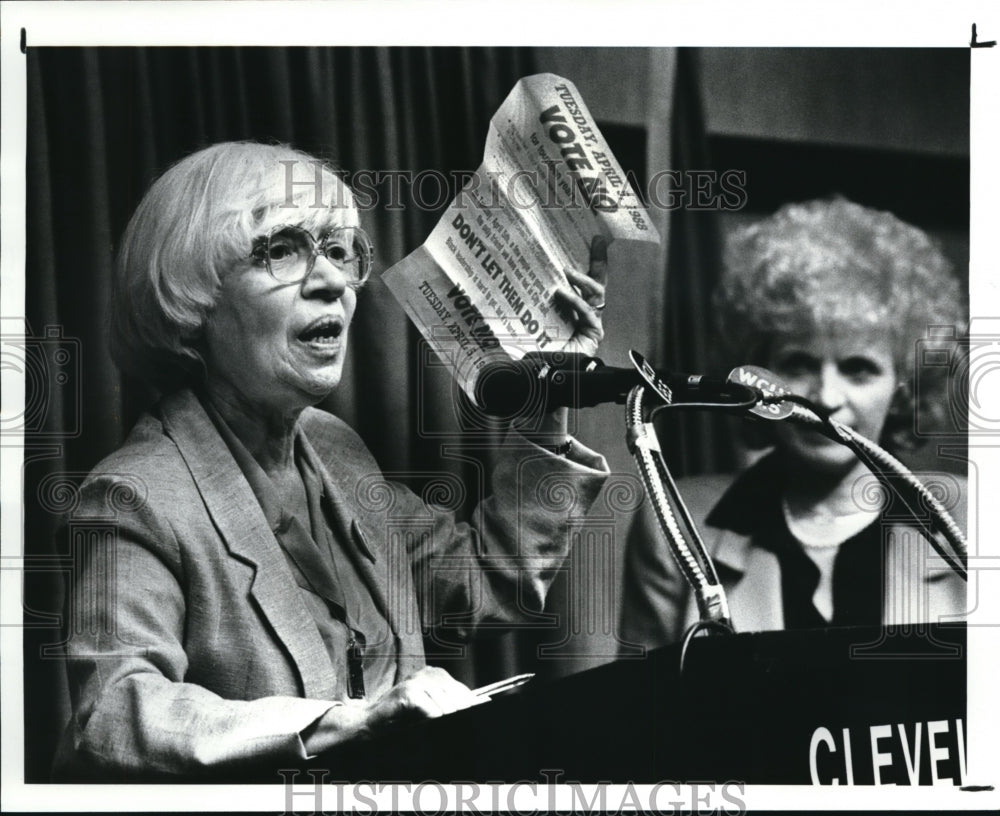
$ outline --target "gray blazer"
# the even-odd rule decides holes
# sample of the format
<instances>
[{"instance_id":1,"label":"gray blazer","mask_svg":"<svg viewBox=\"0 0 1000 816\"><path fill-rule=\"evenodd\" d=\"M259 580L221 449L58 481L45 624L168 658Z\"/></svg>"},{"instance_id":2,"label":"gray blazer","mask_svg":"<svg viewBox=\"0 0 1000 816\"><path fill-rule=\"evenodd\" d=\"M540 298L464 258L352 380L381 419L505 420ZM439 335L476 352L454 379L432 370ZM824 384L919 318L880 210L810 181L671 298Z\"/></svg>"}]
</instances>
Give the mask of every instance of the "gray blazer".
<instances>
[{"instance_id":1,"label":"gray blazer","mask_svg":"<svg viewBox=\"0 0 1000 816\"><path fill-rule=\"evenodd\" d=\"M713 523L713 511L736 482L760 481L759 501L775 500L774 480L763 476L759 465L734 480L733 476L705 476L679 480L678 488L716 565L727 598L734 625L739 632L785 629L780 568L777 555L753 543L753 529L739 530ZM638 513L628 535L620 632L622 642L651 648L678 641L699 616L695 599L664 541L650 504L646 501ZM892 625L965 619L966 587L926 542L912 523L883 517L883 539L886 550L882 623ZM935 480L942 502L964 530L966 523L966 479L942 473ZM747 507L746 515L751 517L756 507Z\"/></svg>"},{"instance_id":2,"label":"gray blazer","mask_svg":"<svg viewBox=\"0 0 1000 816\"><path fill-rule=\"evenodd\" d=\"M155 413L142 416L122 447L96 467L82 486L79 504L68 522L78 562L71 584L66 651L73 712L56 759L55 771L79 775L82 769L190 774L262 758L294 761L306 757L299 733L335 704L333 666L283 554L249 486L197 397L183 390L163 400ZM298 432L325 465L323 483L339 514L335 531L390 625L395 640L396 682L424 665L423 628L450 614L459 635L467 635L484 622L516 622L520 610L540 611L550 581L567 553L569 517L583 514L602 488L606 467L603 458L577 445L576 463L526 444L504 458L494 478L495 492L477 508L473 525L457 523L451 514L429 506L406 488L386 481L361 439L339 419L311 408L301 416ZM540 485L554 478L575 488L576 505L543 503Z\"/></svg>"}]
</instances>

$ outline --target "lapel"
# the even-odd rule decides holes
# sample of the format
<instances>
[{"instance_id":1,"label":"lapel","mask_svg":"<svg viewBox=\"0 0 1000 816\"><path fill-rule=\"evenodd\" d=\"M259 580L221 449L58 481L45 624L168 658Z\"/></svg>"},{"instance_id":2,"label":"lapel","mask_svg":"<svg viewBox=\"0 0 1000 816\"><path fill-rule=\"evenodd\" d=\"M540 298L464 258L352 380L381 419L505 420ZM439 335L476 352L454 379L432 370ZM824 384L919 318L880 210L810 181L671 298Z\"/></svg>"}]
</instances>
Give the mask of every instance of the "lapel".
<instances>
[{"instance_id":1,"label":"lapel","mask_svg":"<svg viewBox=\"0 0 1000 816\"><path fill-rule=\"evenodd\" d=\"M412 576L405 552L386 553L384 545L388 532L385 527L385 517L365 510L363 504L349 500L355 496L360 480L373 471L363 472L347 466L332 467L338 460L333 446L321 444L326 440L317 439L326 457L319 455L304 429L300 426L300 442L320 476L331 507L335 528L332 532L339 541L350 542L345 548L372 595L376 605L385 617L396 640L397 658L397 682L424 664L424 654L419 615L410 600L414 597L411 587Z\"/></svg>"},{"instance_id":2,"label":"lapel","mask_svg":"<svg viewBox=\"0 0 1000 816\"><path fill-rule=\"evenodd\" d=\"M774 554L751 546L750 536L733 530L711 528L703 533L706 537L706 545L712 557L727 597L736 631L761 631L782 629L784 625L779 564ZM693 593L691 593L687 613L689 624L698 620L698 612Z\"/></svg>"},{"instance_id":3,"label":"lapel","mask_svg":"<svg viewBox=\"0 0 1000 816\"><path fill-rule=\"evenodd\" d=\"M189 469L196 485L227 549L232 556L252 565L255 570L250 592L281 642L291 656L299 673L305 698L334 699L333 668L318 629L311 624L311 617L284 556L250 487L225 443L194 393L185 389L164 399L161 406L164 428L177 446Z\"/></svg>"},{"instance_id":4,"label":"lapel","mask_svg":"<svg viewBox=\"0 0 1000 816\"><path fill-rule=\"evenodd\" d=\"M716 499L697 515L696 520L725 591L736 631L755 631L784 629L780 568L778 560L773 553L752 545L752 535L760 526L761 515L774 499L773 489L780 483L780 466L775 456L771 455L763 458L725 487L720 498ZM697 605L692 592L686 615L690 624L698 620Z\"/></svg>"}]
</instances>

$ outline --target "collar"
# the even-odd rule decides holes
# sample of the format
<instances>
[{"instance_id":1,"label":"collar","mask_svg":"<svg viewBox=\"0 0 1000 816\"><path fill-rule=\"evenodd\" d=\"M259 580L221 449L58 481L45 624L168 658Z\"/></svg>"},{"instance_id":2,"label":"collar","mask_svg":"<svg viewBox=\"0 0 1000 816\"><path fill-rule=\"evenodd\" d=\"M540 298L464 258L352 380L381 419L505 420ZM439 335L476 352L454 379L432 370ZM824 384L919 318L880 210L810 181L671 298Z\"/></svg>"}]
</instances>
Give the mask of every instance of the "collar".
<instances>
[{"instance_id":1,"label":"collar","mask_svg":"<svg viewBox=\"0 0 1000 816\"><path fill-rule=\"evenodd\" d=\"M777 513L779 489L784 479L784 470L778 453L772 452L738 475L705 518L703 534L708 538L710 529L715 537L705 542L716 565L742 575L747 571L753 535Z\"/></svg>"}]
</instances>

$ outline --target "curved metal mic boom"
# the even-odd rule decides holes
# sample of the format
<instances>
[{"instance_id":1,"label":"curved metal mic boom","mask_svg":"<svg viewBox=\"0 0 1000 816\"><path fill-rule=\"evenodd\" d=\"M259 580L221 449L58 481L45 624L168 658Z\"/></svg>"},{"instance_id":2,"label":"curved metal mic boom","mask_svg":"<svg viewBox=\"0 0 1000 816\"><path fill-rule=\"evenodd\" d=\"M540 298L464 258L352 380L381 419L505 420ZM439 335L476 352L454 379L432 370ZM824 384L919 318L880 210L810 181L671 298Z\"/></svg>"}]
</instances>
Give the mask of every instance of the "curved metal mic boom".
<instances>
[{"instance_id":1,"label":"curved metal mic boom","mask_svg":"<svg viewBox=\"0 0 1000 816\"><path fill-rule=\"evenodd\" d=\"M674 558L693 591L702 621L715 621L731 632L732 625L726 596L708 552L680 496L675 483L664 461L657 437L643 404L647 386L637 385L629 392L626 402L627 441L659 523ZM650 384L651 390L669 405L670 389L664 389L662 383L654 379ZM691 544L687 540L672 510L671 501L676 506L691 536ZM656 378L651 368L646 373L637 365L645 379Z\"/></svg>"},{"instance_id":2,"label":"curved metal mic boom","mask_svg":"<svg viewBox=\"0 0 1000 816\"><path fill-rule=\"evenodd\" d=\"M907 467L876 443L851 428L831 419L825 412L805 398L791 393L772 372L756 366L741 366L730 372L729 379L758 389L760 400L750 413L767 420L787 420L810 427L832 440L849 448L869 469L883 487L895 494L906 508L921 533L945 562L963 579L967 581L967 548L965 537L957 523L937 498ZM928 525L910 503L915 500L931 512L932 525ZM934 534L935 528L944 536L954 552L948 552Z\"/></svg>"},{"instance_id":3,"label":"curved metal mic boom","mask_svg":"<svg viewBox=\"0 0 1000 816\"><path fill-rule=\"evenodd\" d=\"M794 406L788 417L791 421L810 427L853 451L883 486L897 496L906 508L923 536L954 572L967 582L967 543L961 528L936 496L901 462L877 444L853 429L827 417L807 400L798 396L785 395L763 398L763 404L781 402ZM927 508L931 513L932 525L928 525L911 505L913 500ZM954 552L948 552L935 534L935 529L940 532Z\"/></svg>"}]
</instances>

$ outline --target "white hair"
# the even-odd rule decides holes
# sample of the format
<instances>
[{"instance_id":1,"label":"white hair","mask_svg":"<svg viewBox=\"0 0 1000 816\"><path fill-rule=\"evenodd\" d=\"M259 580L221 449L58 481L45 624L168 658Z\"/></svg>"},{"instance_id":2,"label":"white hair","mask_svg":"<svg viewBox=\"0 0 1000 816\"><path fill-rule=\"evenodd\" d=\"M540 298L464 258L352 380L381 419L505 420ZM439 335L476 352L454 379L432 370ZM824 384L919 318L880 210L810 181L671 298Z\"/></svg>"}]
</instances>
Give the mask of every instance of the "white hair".
<instances>
[{"instance_id":1,"label":"white hair","mask_svg":"<svg viewBox=\"0 0 1000 816\"><path fill-rule=\"evenodd\" d=\"M112 355L121 369L164 391L198 377L202 368L199 348L206 319L215 306L222 275L236 263L249 256L253 239L279 223L295 223L316 234L335 226L358 226L358 216L352 193L330 164L290 147L247 142L219 143L187 156L163 173L151 186L134 213L123 236L113 277L110 341Z\"/></svg>"}]
</instances>

